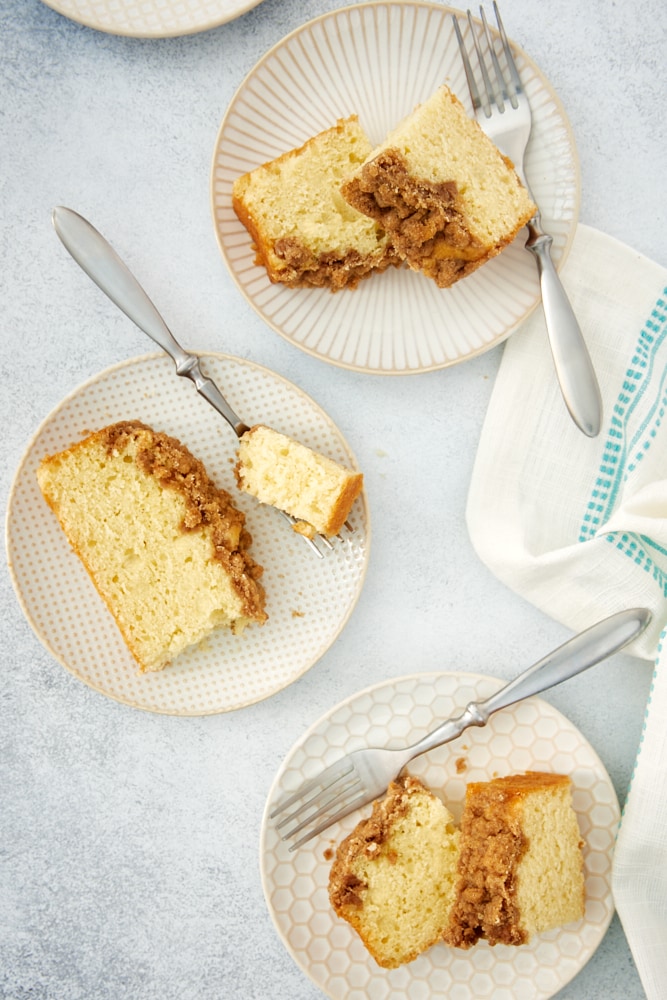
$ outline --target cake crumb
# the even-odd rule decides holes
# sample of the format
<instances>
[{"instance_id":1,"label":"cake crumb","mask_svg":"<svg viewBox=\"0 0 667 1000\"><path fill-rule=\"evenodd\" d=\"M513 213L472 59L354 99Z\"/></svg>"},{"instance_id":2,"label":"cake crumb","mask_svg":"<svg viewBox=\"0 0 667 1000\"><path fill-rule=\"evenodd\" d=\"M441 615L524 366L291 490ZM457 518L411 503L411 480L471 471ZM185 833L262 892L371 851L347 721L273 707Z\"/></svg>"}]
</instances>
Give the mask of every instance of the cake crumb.
<instances>
[{"instance_id":1,"label":"cake crumb","mask_svg":"<svg viewBox=\"0 0 667 1000\"><path fill-rule=\"evenodd\" d=\"M443 85L390 132L383 141L341 187L342 196L355 208L374 220L388 234L395 249L408 266L434 280L439 288L446 288L477 269L511 242L536 209L512 165L492 143L449 88Z\"/></svg>"},{"instance_id":2,"label":"cake crumb","mask_svg":"<svg viewBox=\"0 0 667 1000\"><path fill-rule=\"evenodd\" d=\"M416 778L405 775L390 784L385 797L374 802L371 815L360 821L352 832L338 846L329 877L329 897L334 911L352 926L379 966L390 970L411 961L442 938L454 899L459 836L451 814L439 798L431 792ZM410 889L417 872L428 872L417 893Z\"/></svg>"},{"instance_id":3,"label":"cake crumb","mask_svg":"<svg viewBox=\"0 0 667 1000\"><path fill-rule=\"evenodd\" d=\"M257 424L245 432L240 440L235 475L237 484L242 491L253 496L261 503L276 507L289 515L293 521L293 531L311 540L319 533L328 536L337 535L343 526L356 499L363 489L363 474L351 470L323 454L317 452L300 442L265 425Z\"/></svg>"},{"instance_id":4,"label":"cake crumb","mask_svg":"<svg viewBox=\"0 0 667 1000\"><path fill-rule=\"evenodd\" d=\"M264 590L259 580L264 570L248 553L251 540L243 513L234 506L231 495L212 481L201 461L180 441L137 420L124 420L92 432L59 453L43 457L36 472L41 492L118 626L129 652L142 672L162 670L187 648L199 644L218 627L238 636L249 623L263 624L267 619ZM151 600L142 602L145 593L150 593Z\"/></svg>"},{"instance_id":5,"label":"cake crumb","mask_svg":"<svg viewBox=\"0 0 667 1000\"><path fill-rule=\"evenodd\" d=\"M402 262L385 231L366 215L342 204L339 188L351 170L360 167L374 148L359 123L354 113L301 145L235 179L232 192L232 208L252 237L256 264L264 266L271 282L280 282L290 287L324 287L334 292L344 288L355 288L362 279Z\"/></svg>"}]
</instances>

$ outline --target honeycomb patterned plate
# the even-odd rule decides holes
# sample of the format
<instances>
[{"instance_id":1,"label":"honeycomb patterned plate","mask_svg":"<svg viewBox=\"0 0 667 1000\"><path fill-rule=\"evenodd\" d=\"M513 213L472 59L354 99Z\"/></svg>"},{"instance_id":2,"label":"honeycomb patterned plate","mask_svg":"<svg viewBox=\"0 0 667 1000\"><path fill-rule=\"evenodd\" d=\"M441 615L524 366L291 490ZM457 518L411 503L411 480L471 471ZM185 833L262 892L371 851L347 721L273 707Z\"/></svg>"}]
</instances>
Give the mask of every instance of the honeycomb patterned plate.
<instances>
[{"instance_id":1,"label":"honeycomb patterned plate","mask_svg":"<svg viewBox=\"0 0 667 1000\"><path fill-rule=\"evenodd\" d=\"M42 0L45 4L57 12L85 26L108 33L133 37L162 38L192 34L213 28L236 18L259 4L260 0L160 0Z\"/></svg>"},{"instance_id":2,"label":"honeycomb patterned plate","mask_svg":"<svg viewBox=\"0 0 667 1000\"><path fill-rule=\"evenodd\" d=\"M262 505L236 488L233 472L237 440L232 430L186 379L176 377L173 363L163 354L140 357L106 370L76 389L46 418L30 443L14 478L7 513L7 554L14 587L28 621L49 652L82 681L106 695L128 705L173 715L201 715L237 709L264 699L295 681L325 653L344 627L360 595L368 560L370 528L364 493L356 501L349 519L353 532L335 540L333 550L319 560L274 508ZM251 626L239 637L221 629L159 673L139 674L114 622L41 495L35 475L40 458L70 445L90 431L123 419L138 419L181 440L203 461L215 482L229 491L244 514L253 540L252 553L263 567L269 620L263 627ZM350 468L358 467L353 454L332 421L310 398L291 383L260 366L228 356L207 354L201 363L205 372L216 381L237 413L248 423L265 422Z\"/></svg>"},{"instance_id":3,"label":"honeycomb patterned plate","mask_svg":"<svg viewBox=\"0 0 667 1000\"><path fill-rule=\"evenodd\" d=\"M573 801L585 846L586 910L581 921L535 936L529 944L517 947L480 943L468 952L437 944L411 963L391 971L380 968L350 926L334 914L327 896L328 875L334 848L370 810L369 806L349 816L291 855L267 819L276 802L318 771L354 749L370 745L400 746L419 740L443 720L461 712L470 701L488 697L502 685L498 679L474 674L444 673L404 677L364 690L332 709L299 740L279 770L268 797L261 834L260 853L263 887L268 907L281 939L300 968L330 997L339 1000L389 1000L398 996L411 1000L544 1000L557 992L582 968L602 940L613 915L610 866L620 810L614 788L598 756L573 725L541 698L532 698L493 715L485 728L472 728L452 743L413 761L409 770L433 789L444 789L446 803L459 821L467 782L533 769L569 774L573 783Z\"/></svg>"},{"instance_id":4,"label":"honeycomb patterned plate","mask_svg":"<svg viewBox=\"0 0 667 1000\"><path fill-rule=\"evenodd\" d=\"M380 143L391 128L443 83L448 83L472 116L473 111L451 17L453 7L413 1L361 3L334 10L304 24L269 50L240 85L223 118L214 148L211 175L212 208L217 241L232 278L257 313L280 335L307 353L343 368L383 375L412 374L451 366L490 349L510 335L540 302L539 283L533 257L524 250L525 233L485 266L448 289L438 289L434 282L405 268L393 269L361 282L355 290L332 294L326 289L292 289L270 282L264 269L256 264L251 238L232 210L232 184L237 177L291 149L354 113L373 144ZM566 260L576 227L580 195L578 161L573 135L559 97L531 58L514 44L513 49L533 111L533 126L524 165L541 213L544 227L554 238L553 253L557 268ZM461 16L463 34L470 43L468 25Z\"/></svg>"}]
</instances>

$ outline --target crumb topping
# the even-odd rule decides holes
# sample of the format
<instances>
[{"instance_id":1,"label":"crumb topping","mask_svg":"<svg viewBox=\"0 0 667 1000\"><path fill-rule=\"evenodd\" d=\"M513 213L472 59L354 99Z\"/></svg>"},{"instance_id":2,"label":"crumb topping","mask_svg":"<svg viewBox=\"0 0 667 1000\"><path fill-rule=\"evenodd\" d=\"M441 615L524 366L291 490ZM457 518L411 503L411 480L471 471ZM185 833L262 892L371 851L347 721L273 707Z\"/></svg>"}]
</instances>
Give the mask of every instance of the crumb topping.
<instances>
[{"instance_id":1,"label":"crumb topping","mask_svg":"<svg viewBox=\"0 0 667 1000\"><path fill-rule=\"evenodd\" d=\"M516 788L498 781L493 783L471 783L467 788L466 805L462 819L462 849L459 860L456 902L451 912L449 926L444 936L447 944L468 949L484 936L493 945L499 943L517 945L527 942L528 936L520 926L515 897L517 867L528 846L522 830L517 806L528 787L528 781L520 782Z\"/></svg>"},{"instance_id":2,"label":"crumb topping","mask_svg":"<svg viewBox=\"0 0 667 1000\"><path fill-rule=\"evenodd\" d=\"M332 291L356 287L361 279L369 276L374 271L381 272L392 266L396 266L402 263L390 247L383 252L366 257L353 248L343 252L330 251L317 255L294 236L286 236L275 241L272 248L274 253L285 265L280 271L280 282L293 287L330 287ZM258 265L265 265L266 261L259 250L255 259Z\"/></svg>"},{"instance_id":3,"label":"crumb topping","mask_svg":"<svg viewBox=\"0 0 667 1000\"><path fill-rule=\"evenodd\" d=\"M487 248L471 235L459 206L456 181L434 182L411 176L405 158L397 148L388 148L366 164L358 175L343 186L342 193L350 204L374 220L388 233L393 244L412 269L420 270L435 280L439 287L445 287L474 270L488 258Z\"/></svg>"}]
</instances>

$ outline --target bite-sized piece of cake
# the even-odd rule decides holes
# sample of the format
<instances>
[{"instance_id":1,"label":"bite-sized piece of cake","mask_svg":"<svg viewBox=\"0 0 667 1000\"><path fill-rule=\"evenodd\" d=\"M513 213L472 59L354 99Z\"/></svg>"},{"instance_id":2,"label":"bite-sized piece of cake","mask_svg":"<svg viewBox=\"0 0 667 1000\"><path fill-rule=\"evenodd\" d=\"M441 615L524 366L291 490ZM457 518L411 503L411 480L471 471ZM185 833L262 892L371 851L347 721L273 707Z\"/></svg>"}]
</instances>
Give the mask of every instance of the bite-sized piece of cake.
<instances>
[{"instance_id":1,"label":"bite-sized piece of cake","mask_svg":"<svg viewBox=\"0 0 667 1000\"><path fill-rule=\"evenodd\" d=\"M376 962L384 968L394 968L411 961L440 939L447 924L454 896L459 837L451 815L443 803L414 777L406 776L390 785L385 798L374 802L371 818L363 820L339 846L330 872L329 893L331 903L336 913L351 924Z\"/></svg>"},{"instance_id":2,"label":"bite-sized piece of cake","mask_svg":"<svg viewBox=\"0 0 667 1000\"><path fill-rule=\"evenodd\" d=\"M180 442L135 420L107 426L59 453L43 459L37 472L40 489L117 623L126 644L143 672L161 670L186 648L198 642L220 625L238 634L250 622L265 622L264 593L259 581L263 569L247 553L251 539L244 526L245 516L233 506L229 493L213 484L201 462Z\"/></svg>"},{"instance_id":3,"label":"bite-sized piece of cake","mask_svg":"<svg viewBox=\"0 0 667 1000\"><path fill-rule=\"evenodd\" d=\"M331 459L314 451L301 443L264 425L255 425L241 437L239 445L238 460L235 471L239 487L257 498L260 502L274 506L288 513L305 525L302 533L310 535L316 532L329 536L337 534L345 523L353 504L363 487L363 475L349 470Z\"/></svg>"},{"instance_id":4,"label":"bite-sized piece of cake","mask_svg":"<svg viewBox=\"0 0 667 1000\"><path fill-rule=\"evenodd\" d=\"M421 271L443 288L468 275L502 250L537 210L514 170L513 163L504 157L445 85L404 119L342 186L342 193L350 204L377 222L388 234L396 248L412 269Z\"/></svg>"},{"instance_id":5,"label":"bite-sized piece of cake","mask_svg":"<svg viewBox=\"0 0 667 1000\"><path fill-rule=\"evenodd\" d=\"M346 287L352 287L375 270L381 271L400 262L386 236L370 218L351 207L340 194L340 186L345 177L365 160L372 147L354 114L309 140L300 148L292 150L238 178L233 185L233 208L253 238L257 264L265 266L271 281L294 287L303 286L329 287L333 291Z\"/></svg>"},{"instance_id":6,"label":"bite-sized piece of cake","mask_svg":"<svg viewBox=\"0 0 667 1000\"><path fill-rule=\"evenodd\" d=\"M455 901L443 938L448 944L467 949L483 937L491 944L521 945L529 941L533 934L577 920L584 915L584 878L581 834L572 804L570 778L558 774L527 772L528 773L468 784L461 824L461 843Z\"/></svg>"}]
</instances>

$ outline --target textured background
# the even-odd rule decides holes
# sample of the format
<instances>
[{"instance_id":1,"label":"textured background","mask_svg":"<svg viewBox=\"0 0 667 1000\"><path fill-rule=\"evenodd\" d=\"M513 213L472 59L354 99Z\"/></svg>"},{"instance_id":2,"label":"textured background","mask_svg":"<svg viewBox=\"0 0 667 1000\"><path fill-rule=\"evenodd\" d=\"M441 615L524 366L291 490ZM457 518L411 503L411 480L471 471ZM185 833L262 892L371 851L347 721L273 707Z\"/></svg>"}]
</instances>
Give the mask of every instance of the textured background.
<instances>
[{"instance_id":1,"label":"textured background","mask_svg":"<svg viewBox=\"0 0 667 1000\"><path fill-rule=\"evenodd\" d=\"M464 518L466 493L477 442L502 347L450 371L385 380L335 369L298 351L264 326L235 288L216 247L209 204L209 166L219 122L237 86L265 51L302 22L341 4L332 0L267 0L230 24L191 37L147 41L101 34L65 19L37 0L0 0L0 311L3 349L0 484L4 503L26 441L63 395L106 366L147 351L147 340L86 280L59 245L49 224L52 206L67 203L92 219L121 248L176 332L191 349L227 351L260 362L302 386L337 422L364 469L373 528L371 562L362 598L341 638L304 679L266 702L230 715L189 719L161 717L123 707L84 687L50 658L26 624L3 569L0 633L0 996L9 1000L197 1000L201 998L312 1000L321 995L283 949L263 902L257 855L262 809L275 770L302 731L332 705L367 684L413 671L451 669L509 676L566 638L566 630L509 592L479 563L469 543ZM535 59L561 96L578 142L582 179L581 219L667 265L664 210L664 66L661 45L667 23L664 0L621 5L600 0L503 0L508 33ZM650 665L620 656L547 696L589 739L610 772L621 802L631 773L651 671ZM615 919L598 953L559 997L576 1000L643 997L621 926Z\"/></svg>"}]
</instances>

